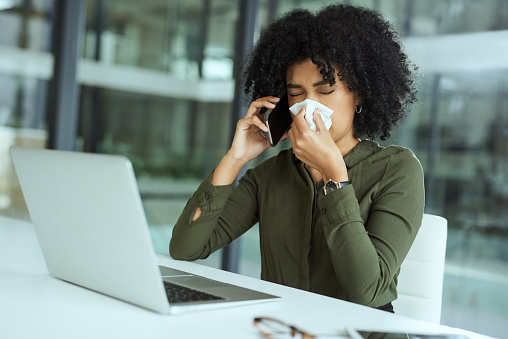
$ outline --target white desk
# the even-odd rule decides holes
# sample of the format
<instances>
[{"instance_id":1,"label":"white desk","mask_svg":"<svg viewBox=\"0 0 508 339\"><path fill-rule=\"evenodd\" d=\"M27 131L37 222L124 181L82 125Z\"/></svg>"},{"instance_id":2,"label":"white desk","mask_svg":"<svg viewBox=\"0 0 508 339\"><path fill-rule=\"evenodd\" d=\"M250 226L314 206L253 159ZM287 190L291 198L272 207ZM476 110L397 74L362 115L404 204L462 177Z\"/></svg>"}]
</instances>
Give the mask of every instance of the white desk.
<instances>
[{"instance_id":1,"label":"white desk","mask_svg":"<svg viewBox=\"0 0 508 339\"><path fill-rule=\"evenodd\" d=\"M443 332L462 333L474 338L487 338L477 334L439 325L424 322L330 298L187 262L176 261L159 255L160 263L170 262L178 268L218 280L229 282L281 296L281 301L175 316L160 315L117 300L53 278L48 273L32 225L28 223L0 216L0 338L165 338L261 338L252 324L254 316L273 316L313 333L342 333L345 326L377 330L409 330L417 332Z\"/></svg>"}]
</instances>

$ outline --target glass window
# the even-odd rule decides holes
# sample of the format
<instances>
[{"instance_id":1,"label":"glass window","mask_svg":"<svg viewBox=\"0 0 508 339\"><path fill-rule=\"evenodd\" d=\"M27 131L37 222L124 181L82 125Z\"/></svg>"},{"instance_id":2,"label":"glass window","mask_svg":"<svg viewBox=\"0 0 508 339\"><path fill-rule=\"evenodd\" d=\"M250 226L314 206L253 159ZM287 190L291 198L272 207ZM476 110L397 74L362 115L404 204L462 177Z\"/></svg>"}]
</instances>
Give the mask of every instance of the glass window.
<instances>
[{"instance_id":1,"label":"glass window","mask_svg":"<svg viewBox=\"0 0 508 339\"><path fill-rule=\"evenodd\" d=\"M28 213L12 165L9 153L10 146L22 146L44 148L47 140L47 134L44 114L46 99L47 81L51 74L51 59L48 52L50 41L50 28L49 13L53 1L13 1L0 2L0 89L0 155L0 214L28 220Z\"/></svg>"},{"instance_id":2,"label":"glass window","mask_svg":"<svg viewBox=\"0 0 508 339\"><path fill-rule=\"evenodd\" d=\"M197 80L202 78L220 80L233 79L233 55L238 5L236 1L229 0L213 1L178 1L154 0L147 2L116 0L107 0L103 15L103 34L97 35L98 1L90 1L87 10L87 30L84 47L84 57L94 60L96 53L97 36L100 40L100 59L102 63L121 65L126 65L155 70L170 74L181 79Z\"/></svg>"},{"instance_id":3,"label":"glass window","mask_svg":"<svg viewBox=\"0 0 508 339\"><path fill-rule=\"evenodd\" d=\"M133 163L156 251L162 254L169 254L168 246L173 226L187 201L204 178L212 171L230 147L232 122L234 34L238 15L238 2L229 0L215 1L155 1L145 2L108 0L102 14L102 34L97 24L101 14L97 1L88 1L83 64L91 70L82 77L79 133L82 150L126 155ZM221 253L217 252L203 263L220 268ZM114 72L117 80L104 78L103 72ZM99 37L100 53L95 49Z\"/></svg>"},{"instance_id":4,"label":"glass window","mask_svg":"<svg viewBox=\"0 0 508 339\"><path fill-rule=\"evenodd\" d=\"M483 0L463 1L450 0L446 1L433 0L431 1L406 1L408 19L407 19L409 30L408 35L425 36L429 36L439 34L463 34L508 29L508 24L507 20L508 8L506 2L502 1Z\"/></svg>"},{"instance_id":5,"label":"glass window","mask_svg":"<svg viewBox=\"0 0 508 339\"><path fill-rule=\"evenodd\" d=\"M47 51L49 47L50 37L49 33L50 27L50 20L49 15L52 4L52 0L35 0L31 1L15 0L5 0L0 3L0 27L3 27L0 31L0 46L4 47L7 46L31 50Z\"/></svg>"},{"instance_id":6,"label":"glass window","mask_svg":"<svg viewBox=\"0 0 508 339\"><path fill-rule=\"evenodd\" d=\"M508 313L507 300L505 291L508 284L507 256L508 228L506 214L507 195L506 189L508 159L506 130L508 125L506 86L507 70L474 72L464 70L463 72L426 74L421 86L421 100L413 109L404 125L399 127L392 142L411 148L420 160L425 172L426 196L426 213L441 215L448 220L448 235L441 323L496 336L501 334L502 324Z\"/></svg>"}]
</instances>

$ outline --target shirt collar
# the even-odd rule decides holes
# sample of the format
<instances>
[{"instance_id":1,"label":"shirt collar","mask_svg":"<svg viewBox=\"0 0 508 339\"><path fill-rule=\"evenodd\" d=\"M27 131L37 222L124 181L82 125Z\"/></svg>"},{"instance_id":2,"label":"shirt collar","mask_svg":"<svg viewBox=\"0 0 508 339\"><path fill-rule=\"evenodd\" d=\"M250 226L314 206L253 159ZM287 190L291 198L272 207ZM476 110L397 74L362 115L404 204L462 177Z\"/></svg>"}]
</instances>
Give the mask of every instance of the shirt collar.
<instances>
[{"instance_id":1,"label":"shirt collar","mask_svg":"<svg viewBox=\"0 0 508 339\"><path fill-rule=\"evenodd\" d=\"M374 153L379 146L377 143L369 140L362 140L347 154L344 157L344 161L348 169L354 167L354 166Z\"/></svg>"}]
</instances>

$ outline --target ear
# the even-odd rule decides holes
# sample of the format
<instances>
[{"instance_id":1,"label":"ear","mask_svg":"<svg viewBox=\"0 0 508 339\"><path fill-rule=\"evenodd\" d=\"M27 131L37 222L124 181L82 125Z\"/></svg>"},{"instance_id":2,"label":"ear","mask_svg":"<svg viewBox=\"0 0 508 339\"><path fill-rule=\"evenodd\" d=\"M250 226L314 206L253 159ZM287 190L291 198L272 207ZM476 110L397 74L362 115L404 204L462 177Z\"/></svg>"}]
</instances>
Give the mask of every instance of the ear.
<instances>
[{"instance_id":1,"label":"ear","mask_svg":"<svg viewBox=\"0 0 508 339\"><path fill-rule=\"evenodd\" d=\"M356 91L354 95L355 109L355 113L359 114L360 113L362 112L363 106L363 101L362 99Z\"/></svg>"}]
</instances>

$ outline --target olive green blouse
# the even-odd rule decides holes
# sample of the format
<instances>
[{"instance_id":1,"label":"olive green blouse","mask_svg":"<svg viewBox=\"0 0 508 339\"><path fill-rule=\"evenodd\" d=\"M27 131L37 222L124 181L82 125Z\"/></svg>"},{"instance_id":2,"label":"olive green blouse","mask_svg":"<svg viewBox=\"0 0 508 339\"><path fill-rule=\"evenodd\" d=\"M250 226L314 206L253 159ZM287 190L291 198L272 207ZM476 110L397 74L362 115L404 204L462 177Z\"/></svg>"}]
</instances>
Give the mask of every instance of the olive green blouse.
<instances>
[{"instance_id":1,"label":"olive green blouse","mask_svg":"<svg viewBox=\"0 0 508 339\"><path fill-rule=\"evenodd\" d=\"M174 259L193 260L207 257L213 252L227 245L259 222L261 261L261 279L373 307L385 305L397 298L396 285L400 266L410 248L422 221L424 202L423 172L420 163L410 150L397 146L381 147L377 143L363 140L344 158L351 184L324 195L322 181L316 185L305 165L294 156L292 149L284 150L247 172L236 186L213 186L210 182L211 175L205 179L188 202L174 228L170 246L170 254ZM195 222L191 222L198 205L202 210L202 214Z\"/></svg>"}]
</instances>

